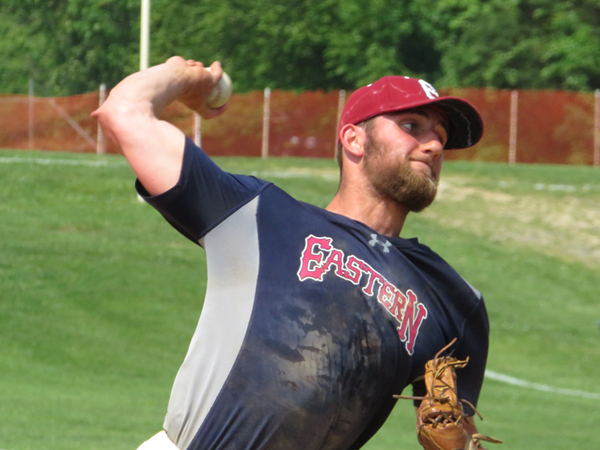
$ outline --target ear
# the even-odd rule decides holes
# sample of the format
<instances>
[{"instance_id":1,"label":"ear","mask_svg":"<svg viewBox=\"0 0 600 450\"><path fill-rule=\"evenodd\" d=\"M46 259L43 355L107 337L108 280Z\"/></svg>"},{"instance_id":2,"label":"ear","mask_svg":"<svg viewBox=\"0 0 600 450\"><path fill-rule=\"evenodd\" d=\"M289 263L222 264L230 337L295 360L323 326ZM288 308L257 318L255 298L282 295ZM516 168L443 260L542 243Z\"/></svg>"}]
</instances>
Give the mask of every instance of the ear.
<instances>
[{"instance_id":1,"label":"ear","mask_svg":"<svg viewBox=\"0 0 600 450\"><path fill-rule=\"evenodd\" d=\"M360 158L364 153L364 144L366 140L366 133L362 128L352 124L347 124L339 131L339 139L346 151L350 153L352 156Z\"/></svg>"}]
</instances>

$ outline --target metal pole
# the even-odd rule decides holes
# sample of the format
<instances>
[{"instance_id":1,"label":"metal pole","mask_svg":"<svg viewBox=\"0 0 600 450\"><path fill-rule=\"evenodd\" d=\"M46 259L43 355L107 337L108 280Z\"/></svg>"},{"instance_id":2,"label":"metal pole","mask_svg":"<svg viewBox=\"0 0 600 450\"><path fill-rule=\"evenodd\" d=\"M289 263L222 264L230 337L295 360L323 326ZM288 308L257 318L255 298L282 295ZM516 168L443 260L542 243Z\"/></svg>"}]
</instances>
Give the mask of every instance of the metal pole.
<instances>
[{"instance_id":1,"label":"metal pole","mask_svg":"<svg viewBox=\"0 0 600 450\"><path fill-rule=\"evenodd\" d=\"M97 147L96 152L98 155L102 155L106 153L106 144L102 130L98 123L97 143ZM106 84L102 83L99 90L99 108L104 103L106 96Z\"/></svg>"},{"instance_id":2,"label":"metal pole","mask_svg":"<svg viewBox=\"0 0 600 450\"><path fill-rule=\"evenodd\" d=\"M518 91L514 90L511 93L510 125L510 132L509 155L509 164L513 166L516 162L517 148L517 139L518 117Z\"/></svg>"},{"instance_id":3,"label":"metal pole","mask_svg":"<svg viewBox=\"0 0 600 450\"><path fill-rule=\"evenodd\" d=\"M195 144L199 147L201 147L201 118L200 114L194 111L193 113L194 123L194 140Z\"/></svg>"},{"instance_id":4,"label":"metal pole","mask_svg":"<svg viewBox=\"0 0 600 450\"><path fill-rule=\"evenodd\" d=\"M265 88L264 93L264 99L263 122L262 149L262 158L265 159L268 157L269 151L269 142L270 120L270 102L271 92L270 88Z\"/></svg>"},{"instance_id":5,"label":"metal pole","mask_svg":"<svg viewBox=\"0 0 600 450\"><path fill-rule=\"evenodd\" d=\"M338 157L337 156L338 138L338 127L341 117L342 112L345 105L346 99L346 90L340 90L339 92L338 103L337 120L336 120L334 154L334 158Z\"/></svg>"},{"instance_id":6,"label":"metal pole","mask_svg":"<svg viewBox=\"0 0 600 450\"><path fill-rule=\"evenodd\" d=\"M150 0L141 0L141 24L140 47L140 70L144 70L148 68L149 55L150 51Z\"/></svg>"},{"instance_id":7,"label":"metal pole","mask_svg":"<svg viewBox=\"0 0 600 450\"><path fill-rule=\"evenodd\" d=\"M34 103L35 99L34 98L34 83L33 79L29 79L29 120L28 127L29 125L28 132L28 145L30 150L33 149L34 143Z\"/></svg>"},{"instance_id":8,"label":"metal pole","mask_svg":"<svg viewBox=\"0 0 600 450\"><path fill-rule=\"evenodd\" d=\"M600 167L600 90L595 90L595 116L594 139L594 167Z\"/></svg>"}]
</instances>

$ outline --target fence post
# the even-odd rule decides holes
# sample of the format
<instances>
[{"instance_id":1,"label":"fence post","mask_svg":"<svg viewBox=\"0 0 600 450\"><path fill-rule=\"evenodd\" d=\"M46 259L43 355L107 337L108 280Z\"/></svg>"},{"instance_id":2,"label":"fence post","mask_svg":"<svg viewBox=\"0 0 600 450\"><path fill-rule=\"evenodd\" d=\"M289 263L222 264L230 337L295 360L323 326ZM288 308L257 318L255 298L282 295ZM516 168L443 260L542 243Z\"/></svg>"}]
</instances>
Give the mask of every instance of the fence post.
<instances>
[{"instance_id":1,"label":"fence post","mask_svg":"<svg viewBox=\"0 0 600 450\"><path fill-rule=\"evenodd\" d=\"M195 111L193 112L194 126L193 124L194 133L194 142L196 146L201 147L201 117L199 113Z\"/></svg>"},{"instance_id":2,"label":"fence post","mask_svg":"<svg viewBox=\"0 0 600 450\"><path fill-rule=\"evenodd\" d=\"M34 145L34 100L35 102L34 95L34 83L33 79L29 79L29 106L28 139L28 146L31 151Z\"/></svg>"},{"instance_id":3,"label":"fence post","mask_svg":"<svg viewBox=\"0 0 600 450\"><path fill-rule=\"evenodd\" d=\"M595 116L594 139L594 167L600 167L600 90L595 90L595 107L594 112Z\"/></svg>"},{"instance_id":4,"label":"fence post","mask_svg":"<svg viewBox=\"0 0 600 450\"><path fill-rule=\"evenodd\" d=\"M517 140L518 118L518 91L514 89L511 93L510 125L510 131L509 154L509 164L513 166L516 162L517 148Z\"/></svg>"},{"instance_id":5,"label":"fence post","mask_svg":"<svg viewBox=\"0 0 600 450\"><path fill-rule=\"evenodd\" d=\"M263 121L262 146L261 154L263 159L267 159L269 152L269 143L270 121L270 104L271 90L267 87L264 91L264 98Z\"/></svg>"},{"instance_id":6,"label":"fence post","mask_svg":"<svg viewBox=\"0 0 600 450\"><path fill-rule=\"evenodd\" d=\"M334 160L337 155L338 139L338 125L340 121L342 112L345 105L346 95L346 90L339 90L337 118L335 126L335 135L334 156Z\"/></svg>"},{"instance_id":7,"label":"fence post","mask_svg":"<svg viewBox=\"0 0 600 450\"><path fill-rule=\"evenodd\" d=\"M98 155L102 155L106 153L106 145L103 133L101 128L98 123L97 144L96 152ZM99 108L104 103L106 96L106 86L103 82L99 89Z\"/></svg>"},{"instance_id":8,"label":"fence post","mask_svg":"<svg viewBox=\"0 0 600 450\"><path fill-rule=\"evenodd\" d=\"M150 51L150 0L141 0L141 7L140 40L140 70L144 70L148 68L148 64Z\"/></svg>"}]
</instances>

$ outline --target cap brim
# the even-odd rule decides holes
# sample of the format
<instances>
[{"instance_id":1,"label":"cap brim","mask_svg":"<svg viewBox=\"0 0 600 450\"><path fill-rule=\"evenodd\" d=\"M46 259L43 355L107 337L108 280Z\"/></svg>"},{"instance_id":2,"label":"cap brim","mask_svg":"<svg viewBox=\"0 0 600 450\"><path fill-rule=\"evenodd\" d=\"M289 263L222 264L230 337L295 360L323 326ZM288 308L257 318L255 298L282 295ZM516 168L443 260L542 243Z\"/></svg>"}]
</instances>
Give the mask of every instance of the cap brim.
<instances>
[{"instance_id":1,"label":"cap brim","mask_svg":"<svg viewBox=\"0 0 600 450\"><path fill-rule=\"evenodd\" d=\"M447 115L450 123L448 133L449 138L444 148L445 150L460 149L471 147L479 142L483 134L483 122L479 113L475 107L468 102L462 99L454 97L441 97L440 99L432 102L437 107L444 111Z\"/></svg>"}]
</instances>

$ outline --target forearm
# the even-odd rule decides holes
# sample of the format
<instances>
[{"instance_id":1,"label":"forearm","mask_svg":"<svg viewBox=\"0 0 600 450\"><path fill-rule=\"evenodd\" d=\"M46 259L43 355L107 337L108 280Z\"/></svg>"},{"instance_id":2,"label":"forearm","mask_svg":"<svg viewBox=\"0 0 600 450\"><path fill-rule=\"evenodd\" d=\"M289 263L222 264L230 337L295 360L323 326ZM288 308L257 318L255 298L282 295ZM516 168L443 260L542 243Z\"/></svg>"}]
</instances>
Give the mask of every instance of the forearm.
<instances>
[{"instance_id":1,"label":"forearm","mask_svg":"<svg viewBox=\"0 0 600 450\"><path fill-rule=\"evenodd\" d=\"M193 96L196 104L188 105L202 113L211 112L202 107L204 97L215 85L217 77L213 77L211 72L207 71L201 63L186 61L179 57L172 57L164 63L133 74L127 77L111 90L109 97L99 109L92 114L100 120L110 114L116 114L126 109L128 114L142 114L148 117L159 118L166 107L173 102L180 99L191 103L188 97Z\"/></svg>"},{"instance_id":2,"label":"forearm","mask_svg":"<svg viewBox=\"0 0 600 450\"><path fill-rule=\"evenodd\" d=\"M166 107L184 94L188 78L185 73L185 68L180 64L174 64L170 61L133 74L121 81L111 92L107 100L98 111L99 115L105 111L113 109L134 108L159 118Z\"/></svg>"}]
</instances>

